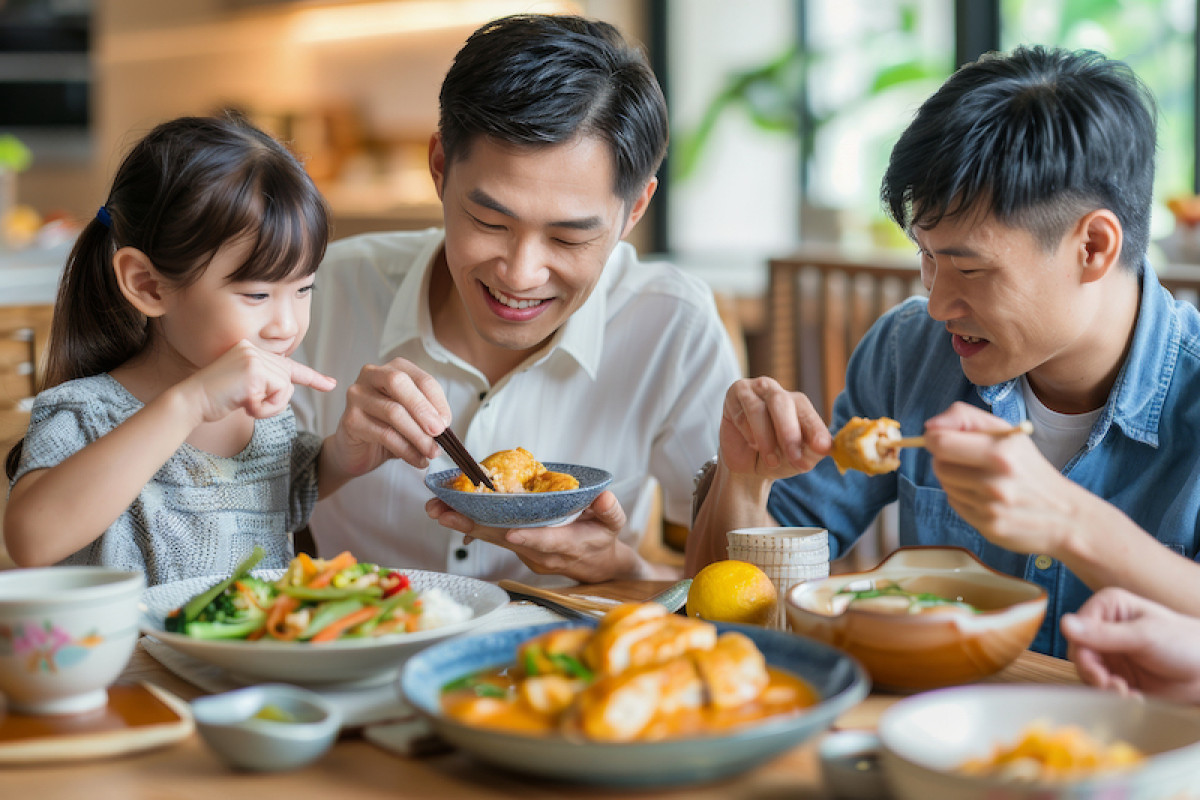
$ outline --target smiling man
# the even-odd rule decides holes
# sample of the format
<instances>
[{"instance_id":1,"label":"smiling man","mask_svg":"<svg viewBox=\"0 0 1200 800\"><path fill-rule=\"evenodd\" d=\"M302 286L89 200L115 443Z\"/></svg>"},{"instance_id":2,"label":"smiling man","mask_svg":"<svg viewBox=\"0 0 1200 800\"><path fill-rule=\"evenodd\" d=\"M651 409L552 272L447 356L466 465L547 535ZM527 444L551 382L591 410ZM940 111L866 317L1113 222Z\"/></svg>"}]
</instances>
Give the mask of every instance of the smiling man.
<instances>
[{"instance_id":1,"label":"smiling man","mask_svg":"<svg viewBox=\"0 0 1200 800\"><path fill-rule=\"evenodd\" d=\"M336 377L349 391L334 402L310 392L292 401L301 428L333 431L345 401L347 429L356 433L363 470L382 464L345 495L318 506L310 525L321 553L350 549L362 560L494 579L552 573L590 582L617 577L669 577L671 570L648 564L636 552L650 516L658 483L667 520L689 523L693 474L715 448L723 392L738 375L737 361L706 285L666 264L640 264L632 247L621 241L647 211L667 142L667 115L662 93L643 56L606 24L569 16L522 15L494 21L476 31L457 55L441 87L439 131L429 141L429 168L444 208L444 230L366 235L333 243L321 268L309 335L297 359ZM521 445L542 460L578 463L609 470L615 479L577 522L556 528L500 530L479 527L434 499L423 483L425 469L451 466L433 439L449 424L477 458Z\"/></svg>"},{"instance_id":2,"label":"smiling man","mask_svg":"<svg viewBox=\"0 0 1200 800\"><path fill-rule=\"evenodd\" d=\"M831 434L807 398L764 378L736 382L726 394L719 455L687 547L690 571L725 555L724 532L739 527L778 523L828 527L833 557L843 555L886 503L899 501L899 543L964 546L996 569L1039 583L1049 595L1048 612L1033 647L1062 657L1067 651L1057 620L1104 586L1120 586L1183 611L1200 612L1200 583L1195 563L1200 537L1200 314L1165 291L1146 260L1155 152L1154 99L1125 65L1093 53L1034 48L984 58L959 70L922 107L893 150L881 193L890 214L917 242L928 299L912 298L881 318L856 349L833 414L835 430L853 416L894 418L908 436L925 431L926 449L903 449L898 471L878 477L838 472L830 459ZM1026 419L1033 421L1034 436L988 436Z\"/></svg>"}]
</instances>

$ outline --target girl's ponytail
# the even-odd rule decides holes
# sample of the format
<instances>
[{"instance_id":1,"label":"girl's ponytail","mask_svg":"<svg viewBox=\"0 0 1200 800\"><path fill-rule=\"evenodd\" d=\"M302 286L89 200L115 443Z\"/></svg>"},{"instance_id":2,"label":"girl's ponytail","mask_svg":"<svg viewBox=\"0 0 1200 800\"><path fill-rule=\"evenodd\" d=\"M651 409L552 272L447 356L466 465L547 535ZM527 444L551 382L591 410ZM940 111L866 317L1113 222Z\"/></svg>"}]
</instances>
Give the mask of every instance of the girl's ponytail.
<instances>
[{"instance_id":1,"label":"girl's ponytail","mask_svg":"<svg viewBox=\"0 0 1200 800\"><path fill-rule=\"evenodd\" d=\"M38 392L70 380L109 372L134 357L146 347L155 328L122 294L111 262L120 247L133 247L145 255L168 284L175 288L187 287L202 274L220 247L245 236L254 243L246 260L227 281L281 280L290 275L312 275L322 258L329 235L328 207L300 163L281 144L237 114L220 117L184 117L159 124L132 148L117 170L107 200L96 217L87 223L70 253L58 290L47 350L47 365ZM11 481L23 447L19 441L6 458L6 471Z\"/></svg>"},{"instance_id":2,"label":"girl's ponytail","mask_svg":"<svg viewBox=\"0 0 1200 800\"><path fill-rule=\"evenodd\" d=\"M78 378L108 372L133 357L143 347L145 335L145 318L126 299L118 287L112 264L120 229L120 212L104 207L113 227L108 227L98 218L91 220L80 234L69 256L59 285L48 343L44 376L38 391Z\"/></svg>"},{"instance_id":3,"label":"girl's ponytail","mask_svg":"<svg viewBox=\"0 0 1200 800\"><path fill-rule=\"evenodd\" d=\"M115 250L112 229L96 217L87 223L74 244L59 282L46 352L46 363L35 390L39 392L67 381L108 371L125 362L139 351L144 341L145 318L126 300L117 285L111 262ZM9 480L15 476L23 449L23 437L9 451L5 460L5 473Z\"/></svg>"}]
</instances>

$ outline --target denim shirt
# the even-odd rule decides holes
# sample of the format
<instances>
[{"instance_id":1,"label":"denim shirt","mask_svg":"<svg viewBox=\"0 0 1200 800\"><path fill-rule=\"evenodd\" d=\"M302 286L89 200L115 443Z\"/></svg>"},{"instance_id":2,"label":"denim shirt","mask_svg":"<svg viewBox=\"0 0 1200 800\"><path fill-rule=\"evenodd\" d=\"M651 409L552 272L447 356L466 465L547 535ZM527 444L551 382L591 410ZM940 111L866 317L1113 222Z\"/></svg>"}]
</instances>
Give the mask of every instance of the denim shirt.
<instances>
[{"instance_id":1,"label":"denim shirt","mask_svg":"<svg viewBox=\"0 0 1200 800\"><path fill-rule=\"evenodd\" d=\"M1062 474L1115 506L1172 551L1196 560L1200 546L1200 313L1188 303L1174 300L1147 264L1141 274L1141 299L1132 345L1108 399L1083 448L1063 467ZM1077 610L1092 592L1078 577L1050 557L1014 553L989 542L952 509L933 472L930 454L921 448L903 449L898 471L874 478L852 470L841 476L830 459L823 459L812 471L774 484L767 509L781 525L818 525L830 531L831 558L845 553L887 503L898 500L899 545L956 545L968 549L993 568L1038 584L1048 593L1047 614L1031 648L1064 658L1068 646L1057 625L1062 614ZM962 400L1015 424L1027 416L1018 379L991 386L974 386L965 377L944 325L928 317L925 298L912 298L888 312L871 328L848 362L846 390L835 400L833 430L839 429L851 416L892 417L910 435L924 429L925 421Z\"/></svg>"}]
</instances>

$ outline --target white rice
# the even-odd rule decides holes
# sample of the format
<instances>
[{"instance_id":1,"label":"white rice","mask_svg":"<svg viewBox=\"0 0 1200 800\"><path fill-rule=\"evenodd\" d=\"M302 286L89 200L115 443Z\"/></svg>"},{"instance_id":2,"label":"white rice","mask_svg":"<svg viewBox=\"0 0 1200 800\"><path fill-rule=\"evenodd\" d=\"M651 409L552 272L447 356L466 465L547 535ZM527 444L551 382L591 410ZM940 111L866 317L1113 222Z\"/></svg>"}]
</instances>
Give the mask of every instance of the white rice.
<instances>
[{"instance_id":1,"label":"white rice","mask_svg":"<svg viewBox=\"0 0 1200 800\"><path fill-rule=\"evenodd\" d=\"M472 609L457 602L444 591L438 588L430 588L420 592L422 612L419 618L418 630L428 630L454 624L470 619L473 614Z\"/></svg>"}]
</instances>

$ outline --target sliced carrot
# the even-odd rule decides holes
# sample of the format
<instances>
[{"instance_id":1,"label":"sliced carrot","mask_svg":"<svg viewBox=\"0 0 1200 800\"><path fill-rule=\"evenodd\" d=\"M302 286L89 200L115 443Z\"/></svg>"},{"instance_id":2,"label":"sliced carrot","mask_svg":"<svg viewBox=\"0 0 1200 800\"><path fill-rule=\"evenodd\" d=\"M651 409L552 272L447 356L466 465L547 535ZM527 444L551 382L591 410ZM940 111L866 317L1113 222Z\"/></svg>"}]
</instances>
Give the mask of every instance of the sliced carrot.
<instances>
[{"instance_id":1,"label":"sliced carrot","mask_svg":"<svg viewBox=\"0 0 1200 800\"><path fill-rule=\"evenodd\" d=\"M373 633L377 635L386 633L397 632L412 632L416 630L417 620L415 616L405 614L401 611L397 610L399 616L395 616L385 621L380 622L374 629Z\"/></svg>"},{"instance_id":2,"label":"sliced carrot","mask_svg":"<svg viewBox=\"0 0 1200 800\"><path fill-rule=\"evenodd\" d=\"M327 586L337 573L356 564L358 560L348 551L343 551L326 563L323 569L308 582L307 586L311 588L321 588Z\"/></svg>"},{"instance_id":3,"label":"sliced carrot","mask_svg":"<svg viewBox=\"0 0 1200 800\"><path fill-rule=\"evenodd\" d=\"M265 627L268 634L277 639L290 640L297 638L302 630L298 627L294 630L289 630L286 624L286 617L300 606L300 600L285 594L280 594L269 609Z\"/></svg>"},{"instance_id":4,"label":"sliced carrot","mask_svg":"<svg viewBox=\"0 0 1200 800\"><path fill-rule=\"evenodd\" d=\"M313 575L318 571L316 566L312 559L307 553L301 552L296 557L295 562L299 567L302 577L306 578Z\"/></svg>"},{"instance_id":5,"label":"sliced carrot","mask_svg":"<svg viewBox=\"0 0 1200 800\"><path fill-rule=\"evenodd\" d=\"M331 623L312 637L311 642L322 642L335 640L350 628L372 619L378 611L378 607L368 606L352 612Z\"/></svg>"},{"instance_id":6,"label":"sliced carrot","mask_svg":"<svg viewBox=\"0 0 1200 800\"><path fill-rule=\"evenodd\" d=\"M241 581L235 581L234 586L242 597L244 597L249 607L262 607L259 603L255 594L252 589L247 586Z\"/></svg>"}]
</instances>

